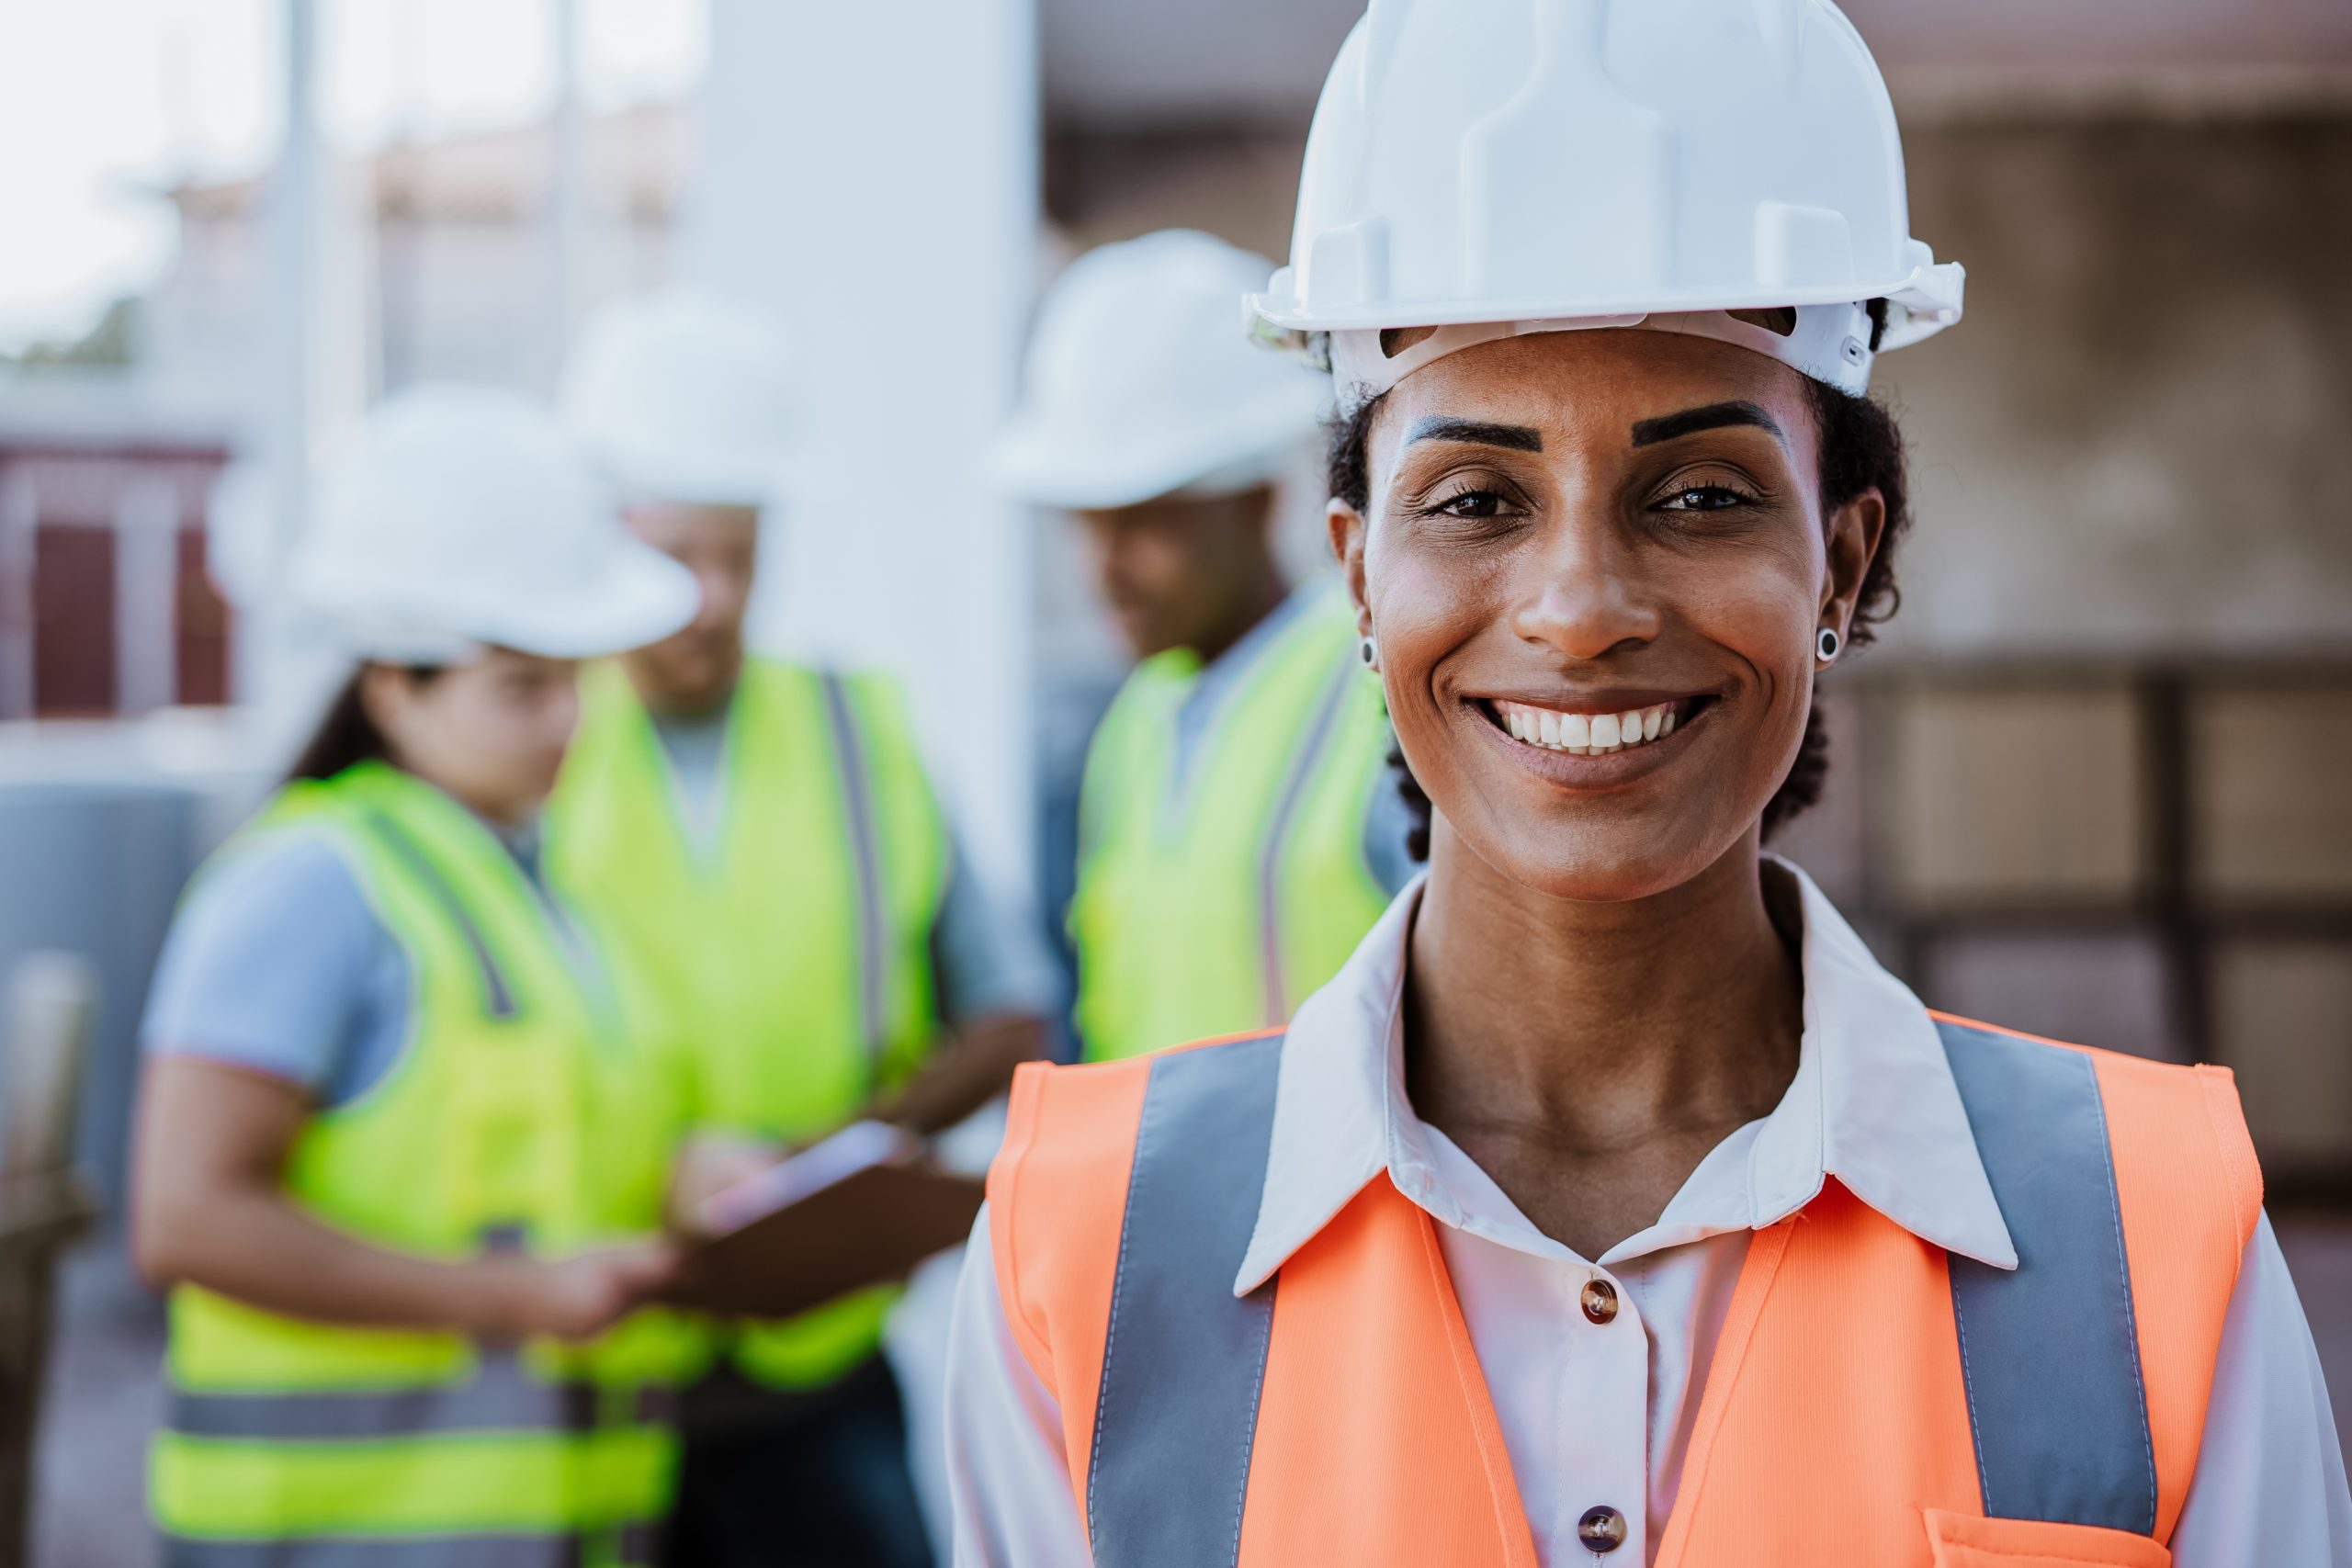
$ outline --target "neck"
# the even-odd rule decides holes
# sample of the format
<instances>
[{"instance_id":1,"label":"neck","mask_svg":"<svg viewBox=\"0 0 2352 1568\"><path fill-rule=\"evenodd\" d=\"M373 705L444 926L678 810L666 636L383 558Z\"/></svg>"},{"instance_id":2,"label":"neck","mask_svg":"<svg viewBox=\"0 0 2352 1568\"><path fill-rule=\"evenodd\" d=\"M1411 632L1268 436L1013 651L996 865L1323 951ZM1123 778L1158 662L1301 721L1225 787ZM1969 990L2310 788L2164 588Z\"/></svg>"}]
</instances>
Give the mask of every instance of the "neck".
<instances>
[{"instance_id":1,"label":"neck","mask_svg":"<svg viewBox=\"0 0 2352 1568\"><path fill-rule=\"evenodd\" d=\"M1289 591L1269 555L1261 571L1254 572L1241 582L1227 603L1226 614L1201 634L1191 638L1191 646L1204 664L1210 663L1230 649L1281 605Z\"/></svg>"},{"instance_id":2,"label":"neck","mask_svg":"<svg viewBox=\"0 0 2352 1568\"><path fill-rule=\"evenodd\" d=\"M487 802L425 771L395 757L390 759L395 766L445 795L502 836L528 831L537 821L540 805L536 802L521 804Z\"/></svg>"},{"instance_id":3,"label":"neck","mask_svg":"<svg viewBox=\"0 0 2352 1568\"><path fill-rule=\"evenodd\" d=\"M1801 1027L1801 978L1794 956L1768 911L1753 832L1690 883L1643 899L1585 904L1538 894L1505 877L1454 837L1441 818L1435 825L1430 874L1411 936L1406 1014L1408 1093L1419 1115L1442 1128L1508 1128L1565 1148L1594 1152L1634 1148L1668 1134L1724 1134L1770 1111L1794 1074Z\"/></svg>"},{"instance_id":4,"label":"neck","mask_svg":"<svg viewBox=\"0 0 2352 1568\"><path fill-rule=\"evenodd\" d=\"M656 667L640 654L623 655L620 662L642 706L657 719L693 720L717 716L728 706L740 681L741 670L740 660L718 686L687 692L664 683Z\"/></svg>"}]
</instances>

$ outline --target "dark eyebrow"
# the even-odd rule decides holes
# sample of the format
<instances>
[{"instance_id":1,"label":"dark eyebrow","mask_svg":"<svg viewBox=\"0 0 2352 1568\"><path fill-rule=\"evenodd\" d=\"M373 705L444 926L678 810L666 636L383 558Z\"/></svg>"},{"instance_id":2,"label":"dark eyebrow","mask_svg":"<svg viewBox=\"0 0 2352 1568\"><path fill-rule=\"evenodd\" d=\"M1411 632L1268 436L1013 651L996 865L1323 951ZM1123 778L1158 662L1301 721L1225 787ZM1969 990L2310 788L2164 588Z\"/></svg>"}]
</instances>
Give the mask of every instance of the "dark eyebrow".
<instances>
[{"instance_id":1,"label":"dark eyebrow","mask_svg":"<svg viewBox=\"0 0 2352 1568\"><path fill-rule=\"evenodd\" d=\"M1543 451L1542 433L1532 427L1474 421L1441 416L1428 416L1415 423L1408 434L1407 444L1433 439L1490 446L1528 452Z\"/></svg>"},{"instance_id":2,"label":"dark eyebrow","mask_svg":"<svg viewBox=\"0 0 2352 1568\"><path fill-rule=\"evenodd\" d=\"M1786 438L1780 426L1763 408L1747 400L1731 400L1696 407L1668 415L1637 422L1632 426L1631 444L1636 447L1672 440L1690 434L1727 426L1748 425L1761 428L1785 446Z\"/></svg>"}]
</instances>

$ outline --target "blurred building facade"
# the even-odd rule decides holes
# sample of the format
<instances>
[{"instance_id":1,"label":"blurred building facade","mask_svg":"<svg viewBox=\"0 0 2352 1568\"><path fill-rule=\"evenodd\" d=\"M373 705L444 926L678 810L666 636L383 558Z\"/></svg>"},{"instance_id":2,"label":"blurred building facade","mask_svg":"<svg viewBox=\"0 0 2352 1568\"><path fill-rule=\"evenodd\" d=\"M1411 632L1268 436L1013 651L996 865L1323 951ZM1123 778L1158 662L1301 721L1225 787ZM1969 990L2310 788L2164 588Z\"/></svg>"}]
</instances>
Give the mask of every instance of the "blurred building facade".
<instances>
[{"instance_id":1,"label":"blurred building facade","mask_svg":"<svg viewBox=\"0 0 2352 1568\"><path fill-rule=\"evenodd\" d=\"M559 129L553 120L425 140L404 138L336 165L327 181L330 228L348 235L329 246L330 291L356 306L358 349L345 371L370 400L421 380L451 379L544 386L561 354L564 321L548 307L558 281L592 301L650 286L664 278L687 158L687 115L680 105L641 105L582 118L581 155L585 231L563 237L556 210ZM141 303L141 372L177 392L209 384L225 403L256 407L267 395L247 384L268 369L251 355L255 322L267 311L271 285L266 171L233 180L176 184L160 194L176 212L179 243L174 266Z\"/></svg>"}]
</instances>

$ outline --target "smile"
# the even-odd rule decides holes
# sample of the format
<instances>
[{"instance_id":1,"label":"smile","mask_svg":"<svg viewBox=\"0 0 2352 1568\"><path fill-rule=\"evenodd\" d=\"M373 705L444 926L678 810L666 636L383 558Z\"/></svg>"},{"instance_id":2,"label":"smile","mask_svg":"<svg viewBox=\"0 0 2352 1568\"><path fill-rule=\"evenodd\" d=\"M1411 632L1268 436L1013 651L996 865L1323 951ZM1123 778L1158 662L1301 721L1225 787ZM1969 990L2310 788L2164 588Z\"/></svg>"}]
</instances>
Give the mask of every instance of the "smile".
<instances>
[{"instance_id":1,"label":"smile","mask_svg":"<svg viewBox=\"0 0 2352 1568\"><path fill-rule=\"evenodd\" d=\"M1608 755L1649 744L1668 736L1709 698L1689 697L1615 711L1573 711L1498 699L1482 704L1494 722L1515 739L1534 748L1581 756Z\"/></svg>"}]
</instances>

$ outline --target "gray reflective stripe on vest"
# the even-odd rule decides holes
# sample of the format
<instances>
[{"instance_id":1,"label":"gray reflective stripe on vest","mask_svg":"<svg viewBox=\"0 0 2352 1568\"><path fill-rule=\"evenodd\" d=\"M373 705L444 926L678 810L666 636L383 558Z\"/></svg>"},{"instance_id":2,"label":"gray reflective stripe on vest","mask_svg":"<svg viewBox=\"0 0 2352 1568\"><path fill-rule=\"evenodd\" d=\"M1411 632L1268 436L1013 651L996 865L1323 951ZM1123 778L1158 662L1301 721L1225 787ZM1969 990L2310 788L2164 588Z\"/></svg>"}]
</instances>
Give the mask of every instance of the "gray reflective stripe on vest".
<instances>
[{"instance_id":1,"label":"gray reflective stripe on vest","mask_svg":"<svg viewBox=\"0 0 2352 1568\"><path fill-rule=\"evenodd\" d=\"M1288 1021L1288 998L1281 928L1281 862L1299 802L1325 752L1345 701L1358 675L1361 661L1351 648L1320 696L1305 738L1295 754L1270 820L1261 852L1259 873L1261 949L1265 977L1265 1022L1272 1028Z\"/></svg>"},{"instance_id":2,"label":"gray reflective stripe on vest","mask_svg":"<svg viewBox=\"0 0 2352 1568\"><path fill-rule=\"evenodd\" d=\"M2010 1273L1954 1255L1948 1261L1984 1511L1990 1517L2070 1523L2152 1536L2155 1529L2156 1479L2122 1232L2102 1099L2091 1059L2079 1052L1939 1021L1947 1054L1996 1199L2019 1257L2019 1268Z\"/></svg>"},{"instance_id":3,"label":"gray reflective stripe on vest","mask_svg":"<svg viewBox=\"0 0 2352 1568\"><path fill-rule=\"evenodd\" d=\"M267 1393L178 1391L174 1396L167 1424L177 1432L199 1438L289 1441L382 1438L458 1432L506 1431L586 1432L616 1424L653 1424L666 1420L675 1396L664 1388L606 1388L585 1381L548 1382L535 1378L512 1352L483 1357L473 1377L463 1382L396 1390Z\"/></svg>"},{"instance_id":4,"label":"gray reflective stripe on vest","mask_svg":"<svg viewBox=\"0 0 2352 1568\"><path fill-rule=\"evenodd\" d=\"M885 977L888 945L884 889L871 791L871 776L863 736L857 726L844 681L836 672L825 671L820 677L854 852L858 887L859 997L865 1038L870 1056L879 1059L888 1042L888 1001Z\"/></svg>"},{"instance_id":5,"label":"gray reflective stripe on vest","mask_svg":"<svg viewBox=\"0 0 2352 1568\"><path fill-rule=\"evenodd\" d=\"M1128 1187L1087 1483L1088 1521L1093 1558L1099 1568L1208 1568L1235 1562L1274 1302L1274 1280L1237 1300L1231 1289L1255 1225L1267 1163L1281 1049L1280 1035L1163 1054L1151 1060Z\"/></svg>"},{"instance_id":6,"label":"gray reflective stripe on vest","mask_svg":"<svg viewBox=\"0 0 2352 1568\"><path fill-rule=\"evenodd\" d=\"M421 845L389 815L375 810L362 813L362 821L424 885L454 922L473 954L481 974L487 1014L493 1019L512 1019L519 1010L512 990L493 959L488 945L459 896Z\"/></svg>"},{"instance_id":7,"label":"gray reflective stripe on vest","mask_svg":"<svg viewBox=\"0 0 2352 1568\"><path fill-rule=\"evenodd\" d=\"M584 1568L589 1557L582 1542L574 1536L508 1535L497 1536L323 1539L254 1541L212 1541L176 1538L166 1541L164 1568Z\"/></svg>"},{"instance_id":8,"label":"gray reflective stripe on vest","mask_svg":"<svg viewBox=\"0 0 2352 1568\"><path fill-rule=\"evenodd\" d=\"M528 1534L245 1540L204 1540L182 1537L166 1540L163 1556L164 1568L638 1568L653 1563L653 1529L641 1524L592 1536Z\"/></svg>"}]
</instances>

